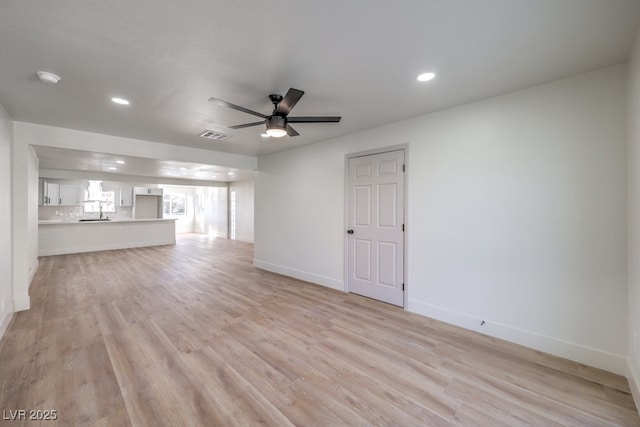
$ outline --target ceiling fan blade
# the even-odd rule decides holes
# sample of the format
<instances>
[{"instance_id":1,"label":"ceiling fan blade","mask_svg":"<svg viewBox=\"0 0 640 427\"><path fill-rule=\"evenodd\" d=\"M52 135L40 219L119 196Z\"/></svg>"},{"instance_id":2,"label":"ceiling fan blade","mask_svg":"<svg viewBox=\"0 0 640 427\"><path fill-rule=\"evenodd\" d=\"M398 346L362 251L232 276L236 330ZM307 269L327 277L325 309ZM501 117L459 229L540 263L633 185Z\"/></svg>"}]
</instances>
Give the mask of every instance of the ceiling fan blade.
<instances>
[{"instance_id":1,"label":"ceiling fan blade","mask_svg":"<svg viewBox=\"0 0 640 427\"><path fill-rule=\"evenodd\" d=\"M231 129L240 129L254 126L261 125L262 125L266 122L264 121L259 121L261 122L256 122L238 125L228 127Z\"/></svg>"},{"instance_id":2,"label":"ceiling fan blade","mask_svg":"<svg viewBox=\"0 0 640 427\"><path fill-rule=\"evenodd\" d=\"M340 122L341 118L340 116L327 116L323 117L287 117L287 121L291 123L335 123Z\"/></svg>"},{"instance_id":3,"label":"ceiling fan blade","mask_svg":"<svg viewBox=\"0 0 640 427\"><path fill-rule=\"evenodd\" d=\"M284 98L280 102L274 112L274 114L281 115L288 115L293 108L304 94L304 91L298 90L299 89L290 88Z\"/></svg>"},{"instance_id":4,"label":"ceiling fan blade","mask_svg":"<svg viewBox=\"0 0 640 427\"><path fill-rule=\"evenodd\" d=\"M287 125L286 127L287 135L291 137L298 136L299 134L295 129L288 124Z\"/></svg>"},{"instance_id":5,"label":"ceiling fan blade","mask_svg":"<svg viewBox=\"0 0 640 427\"><path fill-rule=\"evenodd\" d=\"M269 116L264 115L264 114L247 109L243 107L238 106L222 100L213 97L208 100L211 102L213 102L221 106L225 107L250 114L260 117L265 118L265 119Z\"/></svg>"}]
</instances>

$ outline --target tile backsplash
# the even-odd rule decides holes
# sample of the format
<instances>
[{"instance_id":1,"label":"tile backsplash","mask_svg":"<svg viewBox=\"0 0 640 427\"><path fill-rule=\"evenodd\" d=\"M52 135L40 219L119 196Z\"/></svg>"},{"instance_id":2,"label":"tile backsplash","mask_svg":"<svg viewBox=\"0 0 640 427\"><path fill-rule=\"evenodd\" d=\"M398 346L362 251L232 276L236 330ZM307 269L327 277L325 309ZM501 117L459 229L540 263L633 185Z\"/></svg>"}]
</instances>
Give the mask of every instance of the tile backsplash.
<instances>
[{"instance_id":1,"label":"tile backsplash","mask_svg":"<svg viewBox=\"0 0 640 427\"><path fill-rule=\"evenodd\" d=\"M76 221L83 218L98 218L98 213L84 213L82 206L39 206L38 217L39 220L53 220ZM104 213L104 216L114 219L132 219L132 207L117 207L117 212Z\"/></svg>"}]
</instances>

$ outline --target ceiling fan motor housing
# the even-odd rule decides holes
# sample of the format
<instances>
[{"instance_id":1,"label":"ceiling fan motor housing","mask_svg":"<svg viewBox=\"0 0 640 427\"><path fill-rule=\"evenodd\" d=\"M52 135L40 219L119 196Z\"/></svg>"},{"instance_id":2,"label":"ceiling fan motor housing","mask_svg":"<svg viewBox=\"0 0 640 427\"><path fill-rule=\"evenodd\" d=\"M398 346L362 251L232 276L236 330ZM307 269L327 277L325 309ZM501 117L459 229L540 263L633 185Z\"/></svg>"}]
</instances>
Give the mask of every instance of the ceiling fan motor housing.
<instances>
[{"instance_id":1,"label":"ceiling fan motor housing","mask_svg":"<svg viewBox=\"0 0 640 427\"><path fill-rule=\"evenodd\" d=\"M286 117L282 116L274 115L275 116L268 117L266 120L266 125L267 129L273 129L277 128L281 129L286 130Z\"/></svg>"}]
</instances>

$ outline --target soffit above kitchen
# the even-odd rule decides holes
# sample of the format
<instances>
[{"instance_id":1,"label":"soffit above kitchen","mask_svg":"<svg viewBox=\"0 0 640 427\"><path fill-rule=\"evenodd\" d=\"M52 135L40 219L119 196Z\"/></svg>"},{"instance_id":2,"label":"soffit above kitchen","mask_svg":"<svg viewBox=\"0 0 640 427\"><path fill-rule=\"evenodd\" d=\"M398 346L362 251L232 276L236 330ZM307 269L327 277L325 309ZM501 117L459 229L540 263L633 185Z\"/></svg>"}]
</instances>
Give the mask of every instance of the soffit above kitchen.
<instances>
[{"instance_id":1,"label":"soffit above kitchen","mask_svg":"<svg viewBox=\"0 0 640 427\"><path fill-rule=\"evenodd\" d=\"M214 182L233 182L253 179L255 171L250 171L207 164L181 161L163 160L121 155L34 145L34 150L39 160L39 167L40 171L49 170L81 172L86 178L98 174L106 179L119 180L118 177L136 178L143 181L147 178L151 178L154 183L168 183L185 181L209 183Z\"/></svg>"}]
</instances>

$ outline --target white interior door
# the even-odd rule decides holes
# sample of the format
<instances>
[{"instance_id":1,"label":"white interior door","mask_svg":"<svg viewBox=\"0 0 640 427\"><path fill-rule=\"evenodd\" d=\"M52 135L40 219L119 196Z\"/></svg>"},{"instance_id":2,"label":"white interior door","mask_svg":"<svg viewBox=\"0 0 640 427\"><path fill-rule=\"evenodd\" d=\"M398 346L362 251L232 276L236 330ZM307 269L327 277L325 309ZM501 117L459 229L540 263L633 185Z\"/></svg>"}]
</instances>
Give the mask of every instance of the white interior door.
<instances>
[{"instance_id":1,"label":"white interior door","mask_svg":"<svg viewBox=\"0 0 640 427\"><path fill-rule=\"evenodd\" d=\"M349 159L348 184L348 278L348 291L399 306L404 306L404 149L358 157Z\"/></svg>"}]
</instances>

